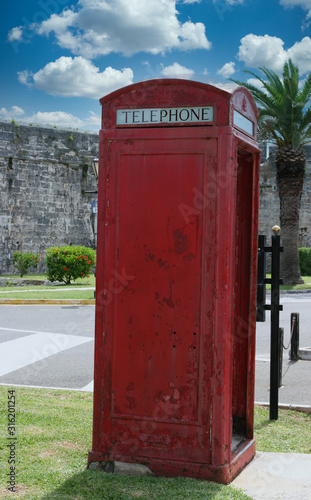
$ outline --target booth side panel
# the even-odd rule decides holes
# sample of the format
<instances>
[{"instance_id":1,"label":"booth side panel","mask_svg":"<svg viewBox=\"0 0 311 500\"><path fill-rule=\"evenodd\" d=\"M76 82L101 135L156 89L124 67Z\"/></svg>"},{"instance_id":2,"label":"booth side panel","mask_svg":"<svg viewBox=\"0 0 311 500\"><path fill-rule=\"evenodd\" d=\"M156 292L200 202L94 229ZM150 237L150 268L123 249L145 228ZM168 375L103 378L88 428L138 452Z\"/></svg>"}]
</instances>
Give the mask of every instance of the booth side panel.
<instances>
[{"instance_id":1,"label":"booth side panel","mask_svg":"<svg viewBox=\"0 0 311 500\"><path fill-rule=\"evenodd\" d=\"M99 136L99 168L98 191L98 211L97 250L96 277L95 325L95 342L94 365L94 393L93 416L93 450L100 450L103 445L103 417L105 397L103 392L104 386L103 381L104 367L106 358L105 353L105 308L107 301L106 293L105 258L105 246L106 234L110 231L106 223L107 170L108 168L107 141L101 129ZM92 454L90 452L89 461L92 461Z\"/></svg>"},{"instance_id":2,"label":"booth side panel","mask_svg":"<svg viewBox=\"0 0 311 500\"><path fill-rule=\"evenodd\" d=\"M232 390L232 340L233 330L232 319L234 312L233 276L234 260L235 232L234 222L235 216L235 164L236 160L231 152L232 137L227 129L219 129L217 183L217 210L216 214L217 222L215 249L216 273L215 312L213 348L213 397L212 444L212 463L217 465L229 463L231 456L231 414L232 402L231 398Z\"/></svg>"},{"instance_id":3,"label":"booth side panel","mask_svg":"<svg viewBox=\"0 0 311 500\"><path fill-rule=\"evenodd\" d=\"M246 436L246 427L248 372L248 347L251 340L251 326L249 322L250 301L251 257L252 218L253 190L253 155L245 151L239 147L237 151L238 155L237 187L236 246L235 277L235 305L233 351L233 426L234 432Z\"/></svg>"},{"instance_id":4,"label":"booth side panel","mask_svg":"<svg viewBox=\"0 0 311 500\"><path fill-rule=\"evenodd\" d=\"M255 361L256 339L256 305L257 283L257 269L258 247L258 230L259 208L260 176L260 152L256 152L254 155L254 168L252 192L253 192L252 214L251 259L250 302L251 304L249 317L250 331L250 337L248 357L249 362L248 368L247 407L246 433L248 438L252 438L254 434L254 404L255 382Z\"/></svg>"},{"instance_id":5,"label":"booth side panel","mask_svg":"<svg viewBox=\"0 0 311 500\"><path fill-rule=\"evenodd\" d=\"M255 340L256 277L257 251L259 176L259 157L256 151L251 152L244 149L244 145L240 142L238 146L237 212L236 225L237 242L236 251L235 312L233 348L233 389L232 396L233 406L232 410L233 424L233 430L239 437L253 438L254 399Z\"/></svg>"}]
</instances>

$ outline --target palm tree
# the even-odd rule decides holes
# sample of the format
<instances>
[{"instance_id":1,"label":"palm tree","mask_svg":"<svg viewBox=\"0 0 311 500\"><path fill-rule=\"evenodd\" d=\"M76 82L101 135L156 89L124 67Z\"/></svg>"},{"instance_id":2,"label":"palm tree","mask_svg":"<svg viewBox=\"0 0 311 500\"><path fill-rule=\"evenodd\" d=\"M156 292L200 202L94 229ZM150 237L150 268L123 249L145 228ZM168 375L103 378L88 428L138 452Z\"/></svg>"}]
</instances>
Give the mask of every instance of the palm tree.
<instances>
[{"instance_id":1,"label":"palm tree","mask_svg":"<svg viewBox=\"0 0 311 500\"><path fill-rule=\"evenodd\" d=\"M260 89L254 85L233 80L234 82L244 86L250 90L259 108L259 123L261 138L271 140L277 147L275 161L277 177L277 181L280 203L280 220L282 240L284 252L281 258L281 274L286 284L292 284L303 283L300 272L299 261L299 218L305 171L306 160L303 146L311 140L311 107L307 107L311 96L311 73L303 82L299 82L299 71L290 58L284 65L282 79L274 72L265 68L258 68L264 73L266 80L249 71L245 71L257 79L262 84Z\"/></svg>"}]
</instances>

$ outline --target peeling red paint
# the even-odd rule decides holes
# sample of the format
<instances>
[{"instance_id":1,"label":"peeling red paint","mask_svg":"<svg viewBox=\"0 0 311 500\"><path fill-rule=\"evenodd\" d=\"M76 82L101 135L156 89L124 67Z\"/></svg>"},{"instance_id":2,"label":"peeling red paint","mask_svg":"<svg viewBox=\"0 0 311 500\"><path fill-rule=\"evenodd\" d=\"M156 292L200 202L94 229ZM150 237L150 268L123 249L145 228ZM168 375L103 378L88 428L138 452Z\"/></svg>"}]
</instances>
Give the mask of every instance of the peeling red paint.
<instances>
[{"instance_id":1,"label":"peeling red paint","mask_svg":"<svg viewBox=\"0 0 311 500\"><path fill-rule=\"evenodd\" d=\"M181 229L177 229L173 232L174 240L175 253L179 255L184 253L188 250L189 246L187 236L184 236Z\"/></svg>"},{"instance_id":2,"label":"peeling red paint","mask_svg":"<svg viewBox=\"0 0 311 500\"><path fill-rule=\"evenodd\" d=\"M157 261L160 268L164 268L166 270L170 269L168 268L170 267L168 262L167 261L163 261L160 257L160 259L157 260L159 261Z\"/></svg>"}]
</instances>

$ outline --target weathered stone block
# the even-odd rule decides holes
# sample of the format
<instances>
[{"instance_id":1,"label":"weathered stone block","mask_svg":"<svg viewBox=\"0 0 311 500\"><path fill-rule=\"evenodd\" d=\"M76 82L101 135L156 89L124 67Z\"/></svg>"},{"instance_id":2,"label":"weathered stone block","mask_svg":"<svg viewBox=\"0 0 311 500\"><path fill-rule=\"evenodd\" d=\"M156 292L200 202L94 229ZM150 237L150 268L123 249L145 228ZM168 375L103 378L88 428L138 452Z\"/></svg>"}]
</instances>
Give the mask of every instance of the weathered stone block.
<instances>
[{"instance_id":1,"label":"weathered stone block","mask_svg":"<svg viewBox=\"0 0 311 500\"><path fill-rule=\"evenodd\" d=\"M107 473L112 473L121 475L134 476L154 476L154 474L147 466L140 464L127 463L123 462L111 461L105 462L94 462L89 465L89 470L95 470Z\"/></svg>"}]
</instances>

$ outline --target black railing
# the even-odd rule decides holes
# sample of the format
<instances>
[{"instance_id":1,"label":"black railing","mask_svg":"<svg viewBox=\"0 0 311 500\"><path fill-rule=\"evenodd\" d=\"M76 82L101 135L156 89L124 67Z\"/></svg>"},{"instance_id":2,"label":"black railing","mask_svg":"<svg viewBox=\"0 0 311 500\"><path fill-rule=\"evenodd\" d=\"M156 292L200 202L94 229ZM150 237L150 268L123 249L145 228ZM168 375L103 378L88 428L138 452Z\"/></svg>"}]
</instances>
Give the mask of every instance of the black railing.
<instances>
[{"instance_id":1,"label":"black railing","mask_svg":"<svg viewBox=\"0 0 311 500\"><path fill-rule=\"evenodd\" d=\"M284 283L280 276L280 254L283 250L280 244L279 228L274 225L271 246L266 246L266 237L262 235L259 236L258 247L258 264L257 287L257 321L265 321L265 310L271 310L271 326L270 349L270 420L278 420L278 391L280 383L280 362L283 345L281 341L281 333L279 325L279 312L283 310L283 306L280 303L280 284ZM266 262L265 253L271 252L271 278L266 278ZM266 284L271 284L271 304L266 304Z\"/></svg>"}]
</instances>

